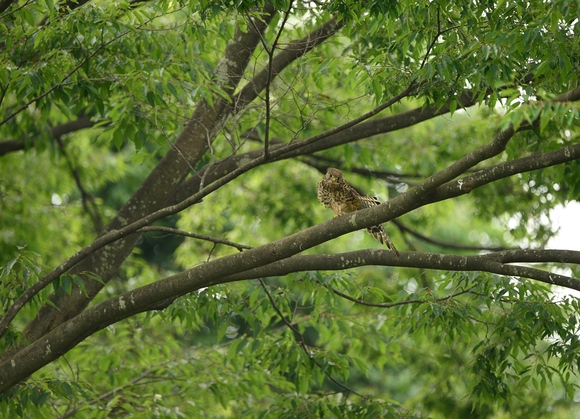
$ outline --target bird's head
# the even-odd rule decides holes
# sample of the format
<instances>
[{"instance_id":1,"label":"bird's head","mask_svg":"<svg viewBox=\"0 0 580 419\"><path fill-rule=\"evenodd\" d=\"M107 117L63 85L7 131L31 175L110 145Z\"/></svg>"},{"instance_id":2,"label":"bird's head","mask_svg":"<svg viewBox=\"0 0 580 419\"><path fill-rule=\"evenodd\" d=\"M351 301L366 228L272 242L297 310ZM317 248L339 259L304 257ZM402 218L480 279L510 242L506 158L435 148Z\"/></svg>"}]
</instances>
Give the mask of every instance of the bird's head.
<instances>
[{"instance_id":1,"label":"bird's head","mask_svg":"<svg viewBox=\"0 0 580 419\"><path fill-rule=\"evenodd\" d=\"M337 169L333 168L329 168L325 176L325 179L332 182L338 183L343 181L343 176L341 171Z\"/></svg>"}]
</instances>

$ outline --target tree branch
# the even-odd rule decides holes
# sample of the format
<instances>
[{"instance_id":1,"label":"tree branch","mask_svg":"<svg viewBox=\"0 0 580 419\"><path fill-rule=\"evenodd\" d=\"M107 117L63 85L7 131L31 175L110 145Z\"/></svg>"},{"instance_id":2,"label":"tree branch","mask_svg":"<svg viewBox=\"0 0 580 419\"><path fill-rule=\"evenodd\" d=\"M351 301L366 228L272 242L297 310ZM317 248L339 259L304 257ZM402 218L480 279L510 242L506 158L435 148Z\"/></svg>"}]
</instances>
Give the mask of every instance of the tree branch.
<instances>
[{"instance_id":1,"label":"tree branch","mask_svg":"<svg viewBox=\"0 0 580 419\"><path fill-rule=\"evenodd\" d=\"M235 115L255 99L266 87L269 81L275 77L293 62L304 55L317 46L321 44L341 29L344 25L344 21L337 22L336 15L320 27L301 39L292 41L279 53L273 58L270 66L260 72L249 81L238 94L233 97L230 106L231 113Z\"/></svg>"},{"instance_id":2,"label":"tree branch","mask_svg":"<svg viewBox=\"0 0 580 419\"><path fill-rule=\"evenodd\" d=\"M362 266L392 266L454 271L471 271L488 272L506 276L513 276L531 279L580 291L580 279L553 273L534 268L516 265L510 263L565 263L580 264L580 251L558 250L540 250L532 249L510 250L479 255L468 256L462 255L450 255L422 252L401 252L400 260L388 250L376 249L367 249L358 251L328 255L304 255L291 257L271 264L222 278L223 282L228 282L274 276L282 276L297 272L351 269Z\"/></svg>"},{"instance_id":3,"label":"tree branch","mask_svg":"<svg viewBox=\"0 0 580 419\"><path fill-rule=\"evenodd\" d=\"M253 247L245 245L236 243L223 239L218 238L189 232L168 227L158 226L147 226L139 229L138 232L146 232L157 231L162 232L194 238L211 242L217 244L222 244L233 247L240 251L250 249Z\"/></svg>"},{"instance_id":4,"label":"tree branch","mask_svg":"<svg viewBox=\"0 0 580 419\"><path fill-rule=\"evenodd\" d=\"M263 280L260 278L258 279L268 298L272 306L285 325L293 332L295 339L300 347L301 347L311 362L321 369L327 378L346 391L357 395L360 397L365 397L334 378L329 372L324 370L318 361L314 357L305 341L302 333L289 321L285 317L277 305Z\"/></svg>"},{"instance_id":5,"label":"tree branch","mask_svg":"<svg viewBox=\"0 0 580 419\"><path fill-rule=\"evenodd\" d=\"M107 121L91 121L91 116L80 116L78 119L64 123L55 127L51 128L50 132L52 136L56 138L73 132L92 127L98 123L102 123ZM10 152L22 150L26 148L27 138L22 138L20 139L13 139L0 142L0 157Z\"/></svg>"},{"instance_id":6,"label":"tree branch","mask_svg":"<svg viewBox=\"0 0 580 419\"><path fill-rule=\"evenodd\" d=\"M474 287L455 293L445 297L429 300L421 300L417 299L407 300L389 303L372 303L365 301L361 299L355 298L336 289L332 287L325 286L334 293L339 296L355 303L360 304L366 306L380 308L390 308L398 306L413 304L437 303L449 300L461 295L471 292Z\"/></svg>"},{"instance_id":7,"label":"tree branch","mask_svg":"<svg viewBox=\"0 0 580 419\"><path fill-rule=\"evenodd\" d=\"M347 170L349 172L376 179L381 179L393 184L404 182L409 183L400 179L404 178L414 178L418 179L424 177L418 174L396 172L376 170L363 167L353 167L349 166ZM345 165L343 160L329 158L321 155L309 155L299 158L303 163L318 170L323 176L329 167L335 167L342 170Z\"/></svg>"},{"instance_id":8,"label":"tree branch","mask_svg":"<svg viewBox=\"0 0 580 419\"><path fill-rule=\"evenodd\" d=\"M1 0L0 3L0 13L1 13L8 9L15 1L16 0Z\"/></svg>"},{"instance_id":9,"label":"tree branch","mask_svg":"<svg viewBox=\"0 0 580 419\"><path fill-rule=\"evenodd\" d=\"M572 146L564 147L560 149L544 153L535 153L528 156L517 159L486 168L457 180L447 183L428 195L419 203L417 207L423 206L428 203L433 203L452 198L466 194L479 187L489 183L521 173L540 169L580 159L580 143Z\"/></svg>"},{"instance_id":10,"label":"tree branch","mask_svg":"<svg viewBox=\"0 0 580 419\"><path fill-rule=\"evenodd\" d=\"M506 249L500 246L472 246L453 243L435 239L427 236L417 231L412 229L400 221L398 220L392 220L391 222L397 226L402 232L407 233L417 238L422 241L441 247L450 249L479 251L483 250L494 251L501 251Z\"/></svg>"},{"instance_id":11,"label":"tree branch","mask_svg":"<svg viewBox=\"0 0 580 419\"><path fill-rule=\"evenodd\" d=\"M541 250L502 251L485 255L469 256L447 255L430 253L402 252L399 258L389 251L374 249L331 255L309 255L283 258L287 254L301 251L301 244L309 244L325 236L323 230L335 230L334 225L344 224L338 218L269 244L200 265L183 272L112 298L82 312L72 319L56 327L42 338L23 348L0 365L0 393L5 391L43 366L51 362L97 331L126 318L147 310L157 302L220 283L273 276L279 276L294 272L316 270L342 270L367 265L416 267L456 271L481 271L510 276L516 276L533 279L550 284L580 290L580 280L532 268L508 264L516 261L530 263L562 262L580 264L580 252L571 251Z\"/></svg>"},{"instance_id":12,"label":"tree branch","mask_svg":"<svg viewBox=\"0 0 580 419\"><path fill-rule=\"evenodd\" d=\"M61 274L75 265L74 272L85 279L85 293L74 292L69 295L55 296L51 297L52 303L57 309L49 305L41 308L36 318L31 321L23 331L30 341L34 341L56 326L83 310L86 306L109 280L130 253L139 238L138 234L126 235L153 222L147 217L158 210L207 151L217 132L223 118L227 100L216 96L211 107L205 100L199 101L192 116L175 142L174 147L169 150L106 228L103 236L52 271L48 276L21 295L0 322L0 335L6 332L6 320L15 315L29 298ZM216 68L214 76L219 88L228 94L236 88L259 40L259 36L251 28L247 31L237 26L232 42L227 45L223 56ZM256 26L263 32L273 17L274 9L268 4L262 12L261 18L256 18ZM84 274L90 272L101 278L100 282L91 279ZM121 231L127 224L133 227ZM112 242L116 242L105 248L103 246Z\"/></svg>"},{"instance_id":13,"label":"tree branch","mask_svg":"<svg viewBox=\"0 0 580 419\"><path fill-rule=\"evenodd\" d=\"M449 112L449 105L441 107L436 106L430 107L421 107L405 112L356 124L347 128L328 135L324 138L312 143L305 143L294 149L271 157L269 162L278 161L314 153L363 139L409 127L424 121ZM210 182L220 179L225 173L229 173L239 167L242 162L258 158L262 154L262 150L256 150L227 158L209 165L184 181L169 202L176 203L195 193L200 189L201 179ZM475 104L476 100L468 90L460 94L462 107L468 107ZM270 149L272 153L281 151L287 143L271 145Z\"/></svg>"}]
</instances>

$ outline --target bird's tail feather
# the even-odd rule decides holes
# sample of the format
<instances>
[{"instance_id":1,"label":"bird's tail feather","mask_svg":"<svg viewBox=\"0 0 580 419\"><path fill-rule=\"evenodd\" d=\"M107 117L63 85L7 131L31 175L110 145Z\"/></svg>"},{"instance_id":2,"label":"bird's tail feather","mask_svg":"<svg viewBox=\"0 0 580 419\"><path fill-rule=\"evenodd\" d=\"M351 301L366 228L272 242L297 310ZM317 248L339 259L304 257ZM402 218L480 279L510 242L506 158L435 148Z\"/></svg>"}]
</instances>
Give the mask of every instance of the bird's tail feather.
<instances>
[{"instance_id":1,"label":"bird's tail feather","mask_svg":"<svg viewBox=\"0 0 580 419\"><path fill-rule=\"evenodd\" d=\"M400 256L399 252L398 252L387 233L382 225L371 227L366 229L369 234L370 234L377 240L382 244L384 244L398 256Z\"/></svg>"}]
</instances>

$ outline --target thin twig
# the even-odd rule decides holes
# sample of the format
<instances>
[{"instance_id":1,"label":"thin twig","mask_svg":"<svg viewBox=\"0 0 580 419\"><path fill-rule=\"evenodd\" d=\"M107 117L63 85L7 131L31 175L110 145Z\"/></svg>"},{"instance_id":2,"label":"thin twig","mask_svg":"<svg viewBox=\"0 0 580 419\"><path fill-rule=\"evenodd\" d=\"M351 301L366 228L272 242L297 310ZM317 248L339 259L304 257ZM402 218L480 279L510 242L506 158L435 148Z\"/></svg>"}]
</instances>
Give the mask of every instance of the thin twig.
<instances>
[{"instance_id":1,"label":"thin twig","mask_svg":"<svg viewBox=\"0 0 580 419\"><path fill-rule=\"evenodd\" d=\"M4 19L5 18L9 15L15 13L23 8L24 8L30 4L34 3L34 1L30 0L23 4L7 12L0 15L0 20ZM14 0L3 0L1 1L0 2L0 12L3 12L8 9L8 8L11 4L15 2Z\"/></svg>"},{"instance_id":2,"label":"thin twig","mask_svg":"<svg viewBox=\"0 0 580 419\"><path fill-rule=\"evenodd\" d=\"M160 226L144 226L137 231L142 232L146 232L157 231L162 232L194 238L211 242L215 244L222 244L233 247L240 251L252 249L252 246L245 245L214 237L189 232L181 230L168 227Z\"/></svg>"},{"instance_id":3,"label":"thin twig","mask_svg":"<svg viewBox=\"0 0 580 419\"><path fill-rule=\"evenodd\" d=\"M426 63L427 60L432 49L437 41L437 40L441 33L440 20L440 9L441 8L437 7L437 33L433 38L430 44L427 49L420 66L419 68L422 69Z\"/></svg>"},{"instance_id":4,"label":"thin twig","mask_svg":"<svg viewBox=\"0 0 580 419\"><path fill-rule=\"evenodd\" d=\"M396 184L403 183L410 183L400 179L404 178L421 178L425 177L419 174L407 173L402 173L369 169L362 167L348 167L348 172L359 174L365 176L387 180L387 182ZM320 155L310 154L298 159L304 163L316 169L321 173L324 174L329 167L335 167L341 169L345 166L344 160L330 158Z\"/></svg>"},{"instance_id":5,"label":"thin twig","mask_svg":"<svg viewBox=\"0 0 580 419\"><path fill-rule=\"evenodd\" d=\"M292 1L289 2L288 9L284 15L282 22L273 42L270 48L261 34L257 29L252 19L248 19L254 29L260 36L260 40L268 56L268 68L265 89L265 125L264 148L264 159L267 161L269 157L269 144L270 128L271 114L270 91L273 72L273 60L275 51L280 37L283 31L293 5Z\"/></svg>"},{"instance_id":6,"label":"thin twig","mask_svg":"<svg viewBox=\"0 0 580 419\"><path fill-rule=\"evenodd\" d=\"M60 136L56 136L55 139L67 164L77 186L77 187L81 194L81 199L82 205L92 221L95 233L99 234L103 229L103 224L96 204L92 195L87 192L83 184L77 167L73 164L72 160L66 150L63 142Z\"/></svg>"},{"instance_id":7,"label":"thin twig","mask_svg":"<svg viewBox=\"0 0 580 419\"><path fill-rule=\"evenodd\" d=\"M449 300L463 294L468 293L475 288L475 286L463 291L452 294L448 296L437 299L431 300L422 300L416 299L390 303L371 303L348 295L332 287L324 285L334 293L339 296L356 303L359 304L371 307L384 308L391 308L393 307L411 304L436 303L444 301Z\"/></svg>"},{"instance_id":8,"label":"thin twig","mask_svg":"<svg viewBox=\"0 0 580 419\"><path fill-rule=\"evenodd\" d=\"M474 246L458 244L453 243L435 239L427 236L417 231L410 228L400 221L396 219L391 221L391 223L395 224L402 232L407 233L423 241L440 247L459 250L463 250L482 251L480 250L493 251L512 250L517 248L507 248L499 246Z\"/></svg>"},{"instance_id":9,"label":"thin twig","mask_svg":"<svg viewBox=\"0 0 580 419\"><path fill-rule=\"evenodd\" d=\"M289 18L290 12L293 6L293 2L290 0L288 8L283 18L282 23L274 41L273 40L272 46L269 52L268 69L268 75L266 85L266 120L265 133L264 154L264 158L266 162L269 157L269 145L271 110L270 97L271 81L273 73L273 64L274 52L276 49L279 40L288 18Z\"/></svg>"},{"instance_id":10,"label":"thin twig","mask_svg":"<svg viewBox=\"0 0 580 419\"><path fill-rule=\"evenodd\" d=\"M293 332L299 346L303 349L310 361L322 370L322 366L319 362L315 360L304 340L303 334L290 322L286 319L277 305L263 280L259 278L260 283L270 301L272 306L278 315L288 328ZM327 371L323 371L326 377L334 383L344 389L346 392L355 394L365 399L365 396L360 394L353 389L331 376Z\"/></svg>"},{"instance_id":11,"label":"thin twig","mask_svg":"<svg viewBox=\"0 0 580 419\"><path fill-rule=\"evenodd\" d=\"M69 78L82 67L86 64L87 61L93 57L104 48L116 41L130 32L130 30L127 30L116 36L112 39L100 45L96 49L69 72L64 76L60 82L54 85L43 93L31 99L6 117L0 122L0 126L4 124L13 118L18 114L29 107L32 104L38 101L47 96L55 90L63 85L65 81Z\"/></svg>"}]
</instances>

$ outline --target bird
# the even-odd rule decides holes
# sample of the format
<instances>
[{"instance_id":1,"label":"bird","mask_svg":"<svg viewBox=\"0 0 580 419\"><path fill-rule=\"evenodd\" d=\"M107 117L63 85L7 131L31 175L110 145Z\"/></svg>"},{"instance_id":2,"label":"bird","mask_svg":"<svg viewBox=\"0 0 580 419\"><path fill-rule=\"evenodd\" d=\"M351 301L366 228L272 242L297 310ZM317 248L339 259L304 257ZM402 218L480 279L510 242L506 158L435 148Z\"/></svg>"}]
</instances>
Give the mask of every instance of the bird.
<instances>
[{"instance_id":1,"label":"bird","mask_svg":"<svg viewBox=\"0 0 580 419\"><path fill-rule=\"evenodd\" d=\"M317 196L320 203L326 207L331 209L335 214L334 218L341 216L345 213L351 213L363 209L380 205L380 201L376 198L362 195L345 180L341 171L335 168L329 168L327 172L317 186ZM366 231L382 244L384 244L398 256L400 255L391 240L386 231L382 225L377 225L366 229Z\"/></svg>"}]
</instances>

